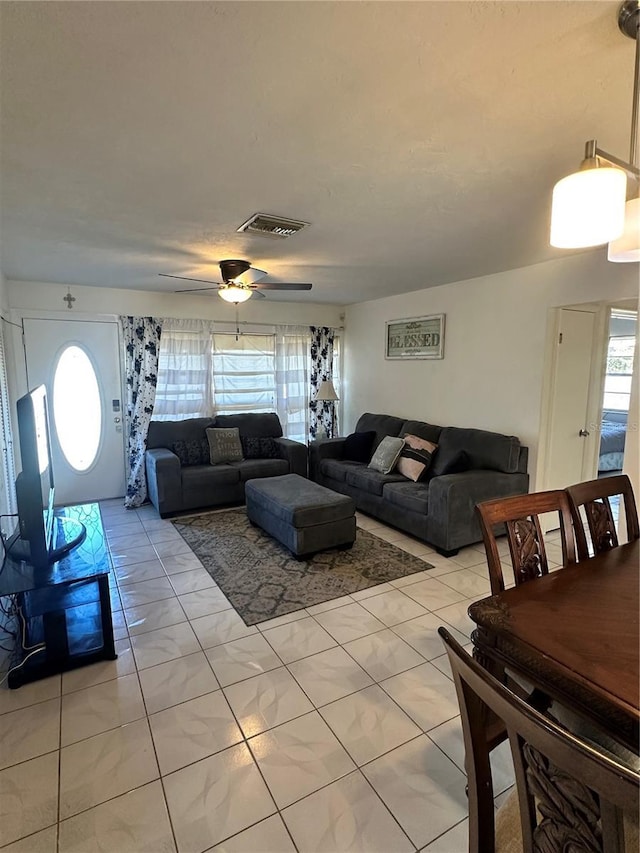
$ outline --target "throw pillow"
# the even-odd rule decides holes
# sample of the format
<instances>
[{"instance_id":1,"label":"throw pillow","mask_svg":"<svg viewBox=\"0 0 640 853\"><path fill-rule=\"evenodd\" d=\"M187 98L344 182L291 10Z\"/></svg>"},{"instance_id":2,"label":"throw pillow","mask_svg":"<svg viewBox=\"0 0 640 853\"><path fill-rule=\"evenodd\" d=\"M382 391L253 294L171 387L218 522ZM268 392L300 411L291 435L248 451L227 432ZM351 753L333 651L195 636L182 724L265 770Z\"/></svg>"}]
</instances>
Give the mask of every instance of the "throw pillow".
<instances>
[{"instance_id":1,"label":"throw pillow","mask_svg":"<svg viewBox=\"0 0 640 853\"><path fill-rule=\"evenodd\" d=\"M248 437L244 436L240 438L244 459L263 459L280 458L281 454L278 446L275 440L270 437Z\"/></svg>"},{"instance_id":2,"label":"throw pillow","mask_svg":"<svg viewBox=\"0 0 640 853\"><path fill-rule=\"evenodd\" d=\"M429 479L447 474L461 473L471 469L471 461L467 453L463 450L459 450L452 455L440 458L440 454L436 453L435 457L427 475Z\"/></svg>"},{"instance_id":3,"label":"throw pillow","mask_svg":"<svg viewBox=\"0 0 640 853\"><path fill-rule=\"evenodd\" d=\"M366 431L364 432L356 432L346 437L345 439L342 458L345 460L367 463L371 460L373 443L376 435L375 431Z\"/></svg>"},{"instance_id":4,"label":"throw pillow","mask_svg":"<svg viewBox=\"0 0 640 853\"><path fill-rule=\"evenodd\" d=\"M390 436L386 436L378 446L368 466L370 468L384 474L388 474L394 467L404 445L404 439Z\"/></svg>"},{"instance_id":5,"label":"throw pillow","mask_svg":"<svg viewBox=\"0 0 640 853\"><path fill-rule=\"evenodd\" d=\"M189 466L207 464L209 463L209 445L206 438L185 441L183 440L177 440L171 445L171 449L178 457L182 466L188 467Z\"/></svg>"},{"instance_id":6,"label":"throw pillow","mask_svg":"<svg viewBox=\"0 0 640 853\"><path fill-rule=\"evenodd\" d=\"M405 442L396 466L399 473L412 481L416 482L424 476L431 464L433 456L438 446L431 442L412 434L405 434L403 437Z\"/></svg>"},{"instance_id":7,"label":"throw pillow","mask_svg":"<svg viewBox=\"0 0 640 853\"><path fill-rule=\"evenodd\" d=\"M234 428L222 429L212 428L206 429L206 433L209 445L210 457L210 462L212 465L226 462L234 462L243 460L242 449L239 434L239 428Z\"/></svg>"}]
</instances>

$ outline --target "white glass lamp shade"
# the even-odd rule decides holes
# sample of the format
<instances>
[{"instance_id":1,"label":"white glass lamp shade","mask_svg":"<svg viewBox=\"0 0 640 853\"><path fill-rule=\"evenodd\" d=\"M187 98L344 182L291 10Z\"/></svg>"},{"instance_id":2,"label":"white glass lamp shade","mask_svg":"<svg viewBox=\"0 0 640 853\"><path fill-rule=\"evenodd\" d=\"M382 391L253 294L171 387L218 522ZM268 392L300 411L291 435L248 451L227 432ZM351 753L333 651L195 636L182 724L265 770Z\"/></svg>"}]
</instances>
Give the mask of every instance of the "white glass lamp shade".
<instances>
[{"instance_id":1,"label":"white glass lamp shade","mask_svg":"<svg viewBox=\"0 0 640 853\"><path fill-rule=\"evenodd\" d=\"M315 399L318 401L336 401L339 399L331 380L323 380L320 385Z\"/></svg>"},{"instance_id":2,"label":"white glass lamp shade","mask_svg":"<svg viewBox=\"0 0 640 853\"><path fill-rule=\"evenodd\" d=\"M614 262L640 262L640 198L634 198L627 202L625 208L625 219L624 230L621 236L609 243L608 252L608 260Z\"/></svg>"},{"instance_id":3,"label":"white glass lamp shade","mask_svg":"<svg viewBox=\"0 0 640 853\"><path fill-rule=\"evenodd\" d=\"M229 284L229 285L218 290L218 295L226 302L239 304L246 301L251 298L252 294L251 289L233 284Z\"/></svg>"},{"instance_id":4,"label":"white glass lamp shade","mask_svg":"<svg viewBox=\"0 0 640 853\"><path fill-rule=\"evenodd\" d=\"M559 248L582 248L600 245L616 239L622 234L624 227L626 188L626 174L619 168L600 167L582 170L565 177L556 184L553 191L550 244Z\"/></svg>"}]
</instances>

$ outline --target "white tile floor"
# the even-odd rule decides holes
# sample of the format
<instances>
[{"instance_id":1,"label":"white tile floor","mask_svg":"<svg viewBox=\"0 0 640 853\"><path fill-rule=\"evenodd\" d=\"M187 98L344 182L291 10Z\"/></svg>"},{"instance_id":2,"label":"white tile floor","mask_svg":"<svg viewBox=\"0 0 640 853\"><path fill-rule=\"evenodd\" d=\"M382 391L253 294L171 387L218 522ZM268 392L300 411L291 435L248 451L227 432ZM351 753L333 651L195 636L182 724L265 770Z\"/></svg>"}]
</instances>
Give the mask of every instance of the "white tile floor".
<instances>
[{"instance_id":1,"label":"white tile floor","mask_svg":"<svg viewBox=\"0 0 640 853\"><path fill-rule=\"evenodd\" d=\"M419 542L361 515L357 524L434 564L435 568L251 627L245 625L169 521L161 521L152 508L125 511L118 500L102 504L103 518L113 557L113 608L119 657L12 690L0 689L0 845L4 853L160 853L330 851L464 853L467 830L463 750L456 697L437 628L442 623L466 645L472 625L465 612L470 602L490 593L482 545L466 549L446 560ZM501 747L495 757L496 795L513 783L509 757Z\"/></svg>"}]
</instances>

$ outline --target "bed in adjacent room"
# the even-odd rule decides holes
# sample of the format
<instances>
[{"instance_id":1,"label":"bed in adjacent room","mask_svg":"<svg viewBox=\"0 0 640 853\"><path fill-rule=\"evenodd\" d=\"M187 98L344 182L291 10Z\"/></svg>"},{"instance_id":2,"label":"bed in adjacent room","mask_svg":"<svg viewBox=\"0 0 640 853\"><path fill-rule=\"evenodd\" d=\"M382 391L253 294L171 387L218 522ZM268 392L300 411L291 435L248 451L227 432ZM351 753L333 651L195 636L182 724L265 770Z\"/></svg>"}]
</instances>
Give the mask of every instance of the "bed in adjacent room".
<instances>
[{"instance_id":1,"label":"bed in adjacent room","mask_svg":"<svg viewBox=\"0 0 640 853\"><path fill-rule=\"evenodd\" d=\"M599 455L598 468L599 473L621 470L623 466L624 448L626 434L628 413L623 411L609 410L604 410L602 416L601 438Z\"/></svg>"}]
</instances>

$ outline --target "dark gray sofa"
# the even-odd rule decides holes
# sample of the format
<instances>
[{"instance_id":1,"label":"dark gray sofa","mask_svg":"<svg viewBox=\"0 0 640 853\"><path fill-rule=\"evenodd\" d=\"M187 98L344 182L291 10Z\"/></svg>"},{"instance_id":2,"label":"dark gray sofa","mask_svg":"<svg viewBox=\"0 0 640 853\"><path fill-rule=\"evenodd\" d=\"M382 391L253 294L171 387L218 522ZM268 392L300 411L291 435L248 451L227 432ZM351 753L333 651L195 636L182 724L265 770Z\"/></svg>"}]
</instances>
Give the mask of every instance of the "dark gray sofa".
<instances>
[{"instance_id":1,"label":"dark gray sofa","mask_svg":"<svg viewBox=\"0 0 640 853\"><path fill-rule=\"evenodd\" d=\"M162 518L179 511L243 502L245 495L245 482L250 479L294 473L307 477L307 446L282 437L282 429L277 413L258 414L247 413L206 418L194 418L178 421L150 421L145 458L148 496ZM176 441L190 442L204 440L206 428L229 428L238 427L241 438L273 438L280 454L278 458L244 459L238 462L230 462L213 465L207 464L182 465L178 456L171 449Z\"/></svg>"},{"instance_id":2,"label":"dark gray sofa","mask_svg":"<svg viewBox=\"0 0 640 853\"><path fill-rule=\"evenodd\" d=\"M475 513L475 504L486 500L528 492L529 478L527 472L528 448L521 445L518 438L482 430L439 426L383 414L364 413L358 421L354 432L375 431L374 450L385 436L401 436L408 432L439 445L436 453L451 457L463 449L469 457L471 468L465 472L437 476L427 481L414 482L393 471L389 474L383 474L368 468L367 463L343 460L344 438L315 440L309 446L310 476L314 481L353 498L358 509L408 533L428 543L444 556L453 556L460 548L483 540Z\"/></svg>"}]
</instances>

